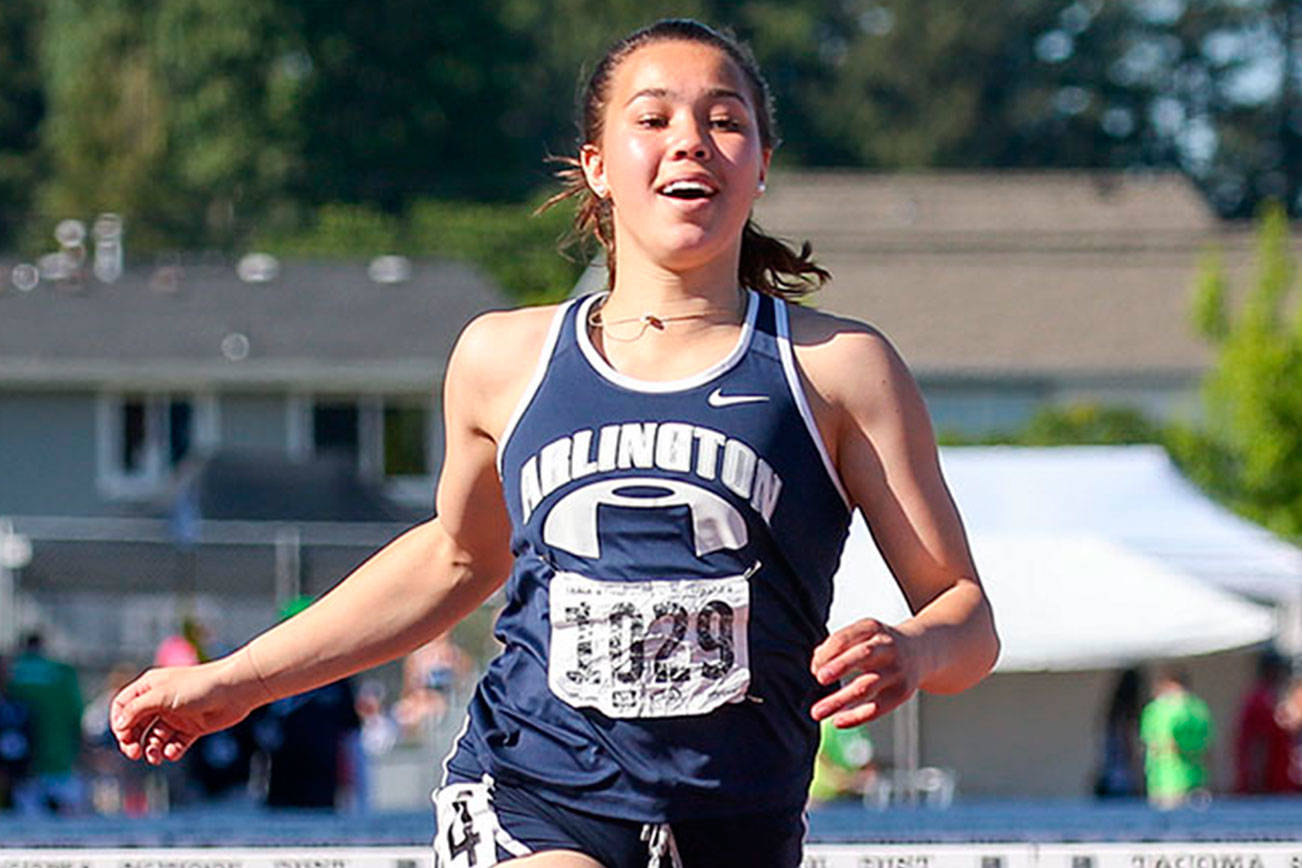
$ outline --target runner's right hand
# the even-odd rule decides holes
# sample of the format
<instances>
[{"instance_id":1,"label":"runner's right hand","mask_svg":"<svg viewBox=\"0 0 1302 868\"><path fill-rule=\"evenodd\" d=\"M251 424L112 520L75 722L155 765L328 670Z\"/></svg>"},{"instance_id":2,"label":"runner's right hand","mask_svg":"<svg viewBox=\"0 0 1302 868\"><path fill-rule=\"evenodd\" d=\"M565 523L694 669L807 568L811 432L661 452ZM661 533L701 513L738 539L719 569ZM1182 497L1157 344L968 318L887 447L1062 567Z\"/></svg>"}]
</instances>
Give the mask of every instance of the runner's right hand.
<instances>
[{"instance_id":1,"label":"runner's right hand","mask_svg":"<svg viewBox=\"0 0 1302 868\"><path fill-rule=\"evenodd\" d=\"M123 754L133 760L143 759L153 765L179 760L198 737L237 724L259 703L231 677L232 657L204 664L150 669L126 686L115 696L110 708L110 726Z\"/></svg>"}]
</instances>

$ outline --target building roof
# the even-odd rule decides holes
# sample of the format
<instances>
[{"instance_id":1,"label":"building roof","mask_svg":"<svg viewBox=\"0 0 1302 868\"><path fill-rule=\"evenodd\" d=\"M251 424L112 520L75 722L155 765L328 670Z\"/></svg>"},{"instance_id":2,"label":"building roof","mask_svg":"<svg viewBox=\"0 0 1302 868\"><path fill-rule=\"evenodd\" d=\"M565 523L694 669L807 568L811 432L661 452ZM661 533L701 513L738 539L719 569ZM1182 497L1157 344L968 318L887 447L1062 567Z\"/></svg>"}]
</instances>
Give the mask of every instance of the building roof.
<instances>
[{"instance_id":1,"label":"building roof","mask_svg":"<svg viewBox=\"0 0 1302 868\"><path fill-rule=\"evenodd\" d=\"M173 502L167 505L175 524L207 520L226 521L332 522L391 522L414 523L432 514L432 507L420 510L389 499L378 486L359 479L355 462L346 457L327 456L297 463L278 453L221 452L198 461Z\"/></svg>"},{"instance_id":2,"label":"building roof","mask_svg":"<svg viewBox=\"0 0 1302 868\"><path fill-rule=\"evenodd\" d=\"M815 305L874 323L890 336L920 378L1037 376L1131 378L1192 376L1206 366L1210 353L1189 327L1188 307L1200 249L1214 241L1226 246L1231 270L1242 268L1248 244L1243 236L1227 232L1193 187L1182 176L1083 172L942 172L891 174L826 171L777 173L756 210L756 218L768 231L797 242L810 239L817 260L831 270L835 279L813 298Z\"/></svg>"},{"instance_id":3,"label":"building roof","mask_svg":"<svg viewBox=\"0 0 1302 868\"><path fill-rule=\"evenodd\" d=\"M9 277L15 262L0 262L0 384L176 386L237 384L245 386L282 387L425 389L438 378L459 329L478 312L508 305L484 275L460 263L430 260L412 262L409 280L381 284L369 278L367 261L288 261L280 262L277 276L267 282L244 282L233 263L205 261L128 268L118 281L106 284L88 275L78 286L44 281L30 292L18 291Z\"/></svg>"}]
</instances>

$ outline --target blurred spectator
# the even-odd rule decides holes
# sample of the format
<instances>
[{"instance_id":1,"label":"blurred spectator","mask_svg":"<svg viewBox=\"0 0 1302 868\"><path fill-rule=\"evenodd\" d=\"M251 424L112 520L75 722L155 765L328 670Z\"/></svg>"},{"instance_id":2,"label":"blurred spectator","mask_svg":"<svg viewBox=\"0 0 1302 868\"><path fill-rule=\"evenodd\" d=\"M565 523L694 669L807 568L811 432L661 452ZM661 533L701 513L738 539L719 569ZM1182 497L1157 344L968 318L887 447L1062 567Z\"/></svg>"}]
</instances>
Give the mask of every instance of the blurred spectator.
<instances>
[{"instance_id":1,"label":"blurred spectator","mask_svg":"<svg viewBox=\"0 0 1302 868\"><path fill-rule=\"evenodd\" d=\"M86 706L81 719L82 734L87 749L86 768L89 775L90 805L97 813L110 815L124 813L130 816L140 816L162 806L149 805L146 781L151 771L126 759L119 750L109 727L109 713L111 701L118 691L138 675L141 667L125 662L118 662L109 672L100 691Z\"/></svg>"},{"instance_id":2,"label":"blurred spectator","mask_svg":"<svg viewBox=\"0 0 1302 868\"><path fill-rule=\"evenodd\" d=\"M194 665L201 662L197 650L185 636L180 634L174 634L166 637L160 642L155 651L153 665L159 667Z\"/></svg>"},{"instance_id":3,"label":"blurred spectator","mask_svg":"<svg viewBox=\"0 0 1302 868\"><path fill-rule=\"evenodd\" d=\"M360 726L351 684L345 679L308 692L279 700L266 707L252 723L255 742L268 756L270 763L266 804L271 807L333 809L348 797L346 785L356 781L356 772L350 766L350 757L361 752L348 751L348 738L357 732ZM281 620L286 620L307 608L313 601L308 597L298 597L281 610Z\"/></svg>"},{"instance_id":4,"label":"blurred spectator","mask_svg":"<svg viewBox=\"0 0 1302 868\"><path fill-rule=\"evenodd\" d=\"M373 679L362 683L358 692L356 708L361 724L360 743L363 750L368 756L381 756L390 752L396 745L398 738L398 728L392 717L385 708L386 689L383 683Z\"/></svg>"},{"instance_id":5,"label":"blurred spectator","mask_svg":"<svg viewBox=\"0 0 1302 868\"><path fill-rule=\"evenodd\" d=\"M1093 791L1098 798L1131 797L1144 795L1144 757L1139 738L1141 709L1143 705L1143 680L1139 669L1130 668L1123 671L1118 678L1109 703L1104 723L1102 756Z\"/></svg>"},{"instance_id":6,"label":"blurred spectator","mask_svg":"<svg viewBox=\"0 0 1302 868\"><path fill-rule=\"evenodd\" d=\"M1302 679L1294 679L1282 692L1282 699L1276 711L1278 722L1290 734L1290 759L1289 778L1294 789L1302 790Z\"/></svg>"},{"instance_id":7,"label":"blurred spectator","mask_svg":"<svg viewBox=\"0 0 1302 868\"><path fill-rule=\"evenodd\" d=\"M1206 796L1208 781L1208 759L1212 738L1212 720L1206 703L1191 692L1187 673L1172 667L1162 667L1154 680L1154 698L1145 707L1141 716L1140 735L1146 749L1145 764L1149 802L1160 808L1176 807L1196 796Z\"/></svg>"},{"instance_id":8,"label":"blurred spectator","mask_svg":"<svg viewBox=\"0 0 1302 868\"><path fill-rule=\"evenodd\" d=\"M1258 659L1256 680L1245 695L1238 714L1235 747L1235 792L1242 794L1269 794L1290 792L1297 789L1290 776L1293 736L1286 724L1287 713L1281 707L1285 699L1283 689L1289 674L1289 666L1282 656L1268 649Z\"/></svg>"},{"instance_id":9,"label":"blurred spectator","mask_svg":"<svg viewBox=\"0 0 1302 868\"><path fill-rule=\"evenodd\" d=\"M348 744L353 772L354 801L351 807L356 813L368 813L371 807L370 792L370 760L388 753L396 746L399 736L399 728L385 705L387 692L383 683L373 678L362 682L358 690L355 707L360 723L360 729L355 738L349 737Z\"/></svg>"},{"instance_id":10,"label":"blurred spectator","mask_svg":"<svg viewBox=\"0 0 1302 868\"><path fill-rule=\"evenodd\" d=\"M247 718L234 726L198 739L190 750L190 764L187 771L199 797L207 801L220 800L233 803L242 802L250 798L249 787L253 759L257 745L251 720Z\"/></svg>"},{"instance_id":11,"label":"blurred spectator","mask_svg":"<svg viewBox=\"0 0 1302 868\"><path fill-rule=\"evenodd\" d=\"M315 808L334 809L343 795L344 773L349 773L341 761L347 754L346 737L358 729L359 723L354 706L353 692L347 679L305 693L279 700L267 707L252 725L258 747L265 751L270 761L266 804L271 807Z\"/></svg>"},{"instance_id":12,"label":"blurred spectator","mask_svg":"<svg viewBox=\"0 0 1302 868\"><path fill-rule=\"evenodd\" d=\"M842 798L861 798L877 775L873 760L873 745L864 726L842 729L836 727L828 717L822 721L820 728L820 741L809 795L811 806Z\"/></svg>"},{"instance_id":13,"label":"blurred spectator","mask_svg":"<svg viewBox=\"0 0 1302 868\"><path fill-rule=\"evenodd\" d=\"M22 652L12 665L9 683L10 695L27 706L31 712L33 725L33 752L30 777L16 788L13 794L16 808L23 814L50 812L65 814L79 812L82 805L82 788L76 765L81 747L82 698L76 674L72 667L49 658L43 654L43 637L38 633L29 633L22 641Z\"/></svg>"},{"instance_id":14,"label":"blurred spectator","mask_svg":"<svg viewBox=\"0 0 1302 868\"><path fill-rule=\"evenodd\" d=\"M472 672L473 664L471 658L445 633L412 652L405 660L403 674L403 693L392 709L394 718L408 738L415 738L421 735L426 725L436 723L447 713L450 696L461 689Z\"/></svg>"},{"instance_id":15,"label":"blurred spectator","mask_svg":"<svg viewBox=\"0 0 1302 868\"><path fill-rule=\"evenodd\" d=\"M32 758L32 725L30 712L24 704L9 697L6 688L8 677L7 662L0 656L0 811L13 807L13 788L26 777Z\"/></svg>"}]
</instances>

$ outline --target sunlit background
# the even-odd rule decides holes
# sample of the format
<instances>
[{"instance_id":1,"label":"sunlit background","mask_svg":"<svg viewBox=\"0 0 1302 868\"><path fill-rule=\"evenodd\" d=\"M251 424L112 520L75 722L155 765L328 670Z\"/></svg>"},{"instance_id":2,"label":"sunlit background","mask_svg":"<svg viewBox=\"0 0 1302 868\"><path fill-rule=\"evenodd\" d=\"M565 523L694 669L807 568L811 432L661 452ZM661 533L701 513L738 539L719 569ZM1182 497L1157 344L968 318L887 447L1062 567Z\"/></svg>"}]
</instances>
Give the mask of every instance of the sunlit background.
<instances>
[{"instance_id":1,"label":"sunlit background","mask_svg":"<svg viewBox=\"0 0 1302 868\"><path fill-rule=\"evenodd\" d=\"M460 327L482 310L558 300L604 280L589 248L556 249L571 216L565 207L530 216L557 189L547 157L575 153L573 108L580 78L612 39L661 16L689 16L732 29L752 46L774 92L782 143L756 219L770 232L811 245L835 279L809 303L875 323L893 339L920 382L1005 642L997 674L963 697L924 697L868 731L871 748L836 812L852 840L903 805L953 811L985 805L1055 805L1060 812L987 815L1106 829L1080 812L1107 789L1120 725L1134 744L1157 664L1177 662L1211 717L1207 783L1193 797L1200 807L1246 805L1242 769L1259 749L1242 727L1246 696L1276 721L1272 737L1292 745L1302 720L1286 677L1302 646L1302 326L1289 218L1302 210L1302 2L1280 0L752 0L682 3L579 0L316 2L289 0L5 0L0 6L0 654L19 672L28 633L44 636L44 656L73 666L84 712L66 821L259 811L274 766L265 731L209 745L240 772L218 787L190 766L165 772L127 768L104 739L104 703L118 682L168 653L219 656L273 623L298 600L324 592L396 533L430 516L442 453L439 382ZM424 656L356 676L333 808L349 817L423 815L476 674L494 652L491 603ZM838 581L833 623L906 614L865 528L855 528ZM1282 656L1286 678L1262 697L1256 667L1267 648ZM1302 836L1302 811L1277 798L1259 815L1294 833ZM0 850L19 827L10 785L0 783ZM1140 693L1119 713L1116 687L1125 668L1141 667ZM1282 790L1302 793L1302 751L1285 769ZM1146 812L1141 767L1120 802Z\"/></svg>"}]
</instances>

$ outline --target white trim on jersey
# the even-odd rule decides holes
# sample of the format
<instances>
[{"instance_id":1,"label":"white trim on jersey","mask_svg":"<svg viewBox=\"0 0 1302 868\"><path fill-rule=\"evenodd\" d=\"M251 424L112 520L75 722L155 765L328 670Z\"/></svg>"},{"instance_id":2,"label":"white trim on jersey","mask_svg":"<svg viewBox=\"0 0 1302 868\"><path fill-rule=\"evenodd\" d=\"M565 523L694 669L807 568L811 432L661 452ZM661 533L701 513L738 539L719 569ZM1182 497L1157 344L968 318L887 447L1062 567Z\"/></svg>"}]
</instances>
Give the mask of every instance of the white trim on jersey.
<instances>
[{"instance_id":1,"label":"white trim on jersey","mask_svg":"<svg viewBox=\"0 0 1302 868\"><path fill-rule=\"evenodd\" d=\"M777 299L775 303L777 342L786 379L794 400L804 421L809 435L817 449L829 478L842 498L848 509L853 509L852 501L844 487L819 430L801 383L791 342L787 307L787 303Z\"/></svg>"},{"instance_id":2,"label":"white trim on jersey","mask_svg":"<svg viewBox=\"0 0 1302 868\"><path fill-rule=\"evenodd\" d=\"M467 733L471 722L468 710L464 715L463 723L458 733L454 738L449 749L441 763L442 773L439 784L431 794L431 799L435 796L438 789L448 785L449 766L450 760L460 747L460 743Z\"/></svg>"},{"instance_id":3,"label":"white trim on jersey","mask_svg":"<svg viewBox=\"0 0 1302 868\"><path fill-rule=\"evenodd\" d=\"M516 405L500 437L496 457L496 465L499 477L501 478L504 451L514 430L539 388L546 373L560 333L565 314L577 300L573 299L559 305L553 317L531 379Z\"/></svg>"},{"instance_id":4,"label":"white trim on jersey","mask_svg":"<svg viewBox=\"0 0 1302 868\"><path fill-rule=\"evenodd\" d=\"M746 315L737 343L727 356L704 370L693 375L675 380L655 381L638 379L621 373L611 366L595 347L585 326L591 306L605 294L594 294L583 301L576 318L577 341L582 352L596 373L613 384L634 391L646 393L668 393L692 389L709 382L729 370L738 363L748 349L759 310L759 298L757 293L748 290L748 303Z\"/></svg>"}]
</instances>

